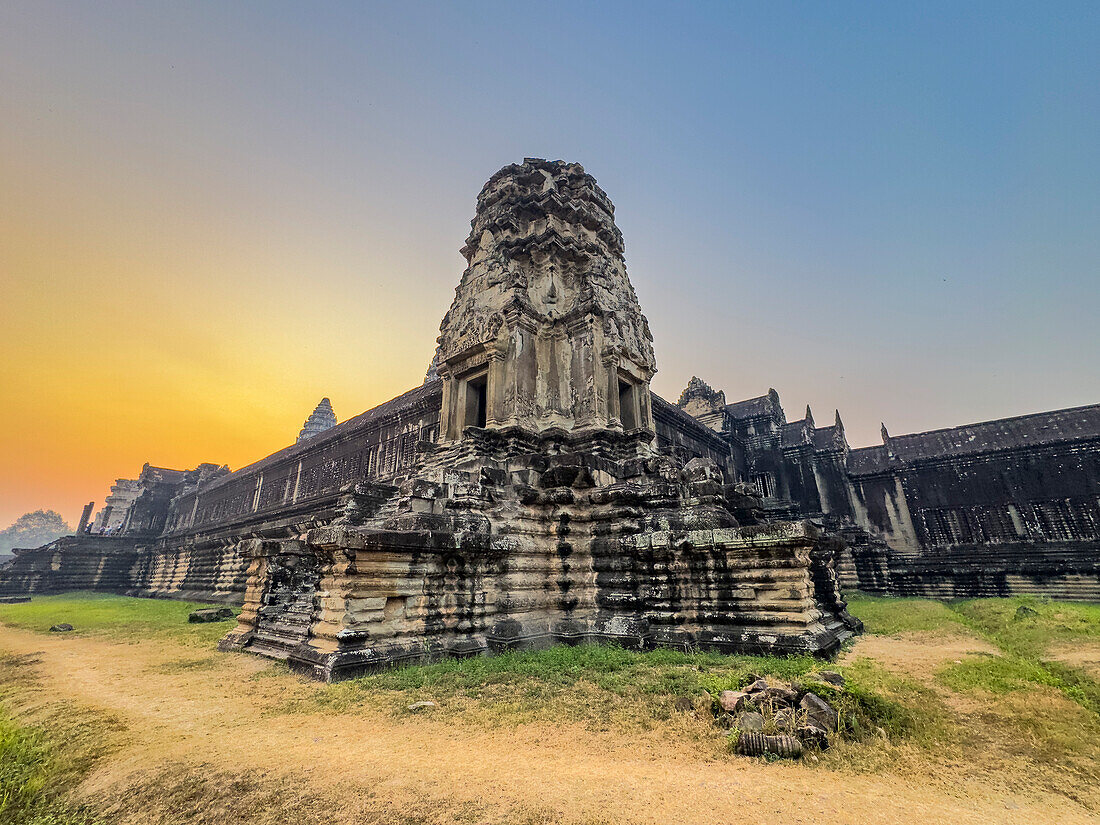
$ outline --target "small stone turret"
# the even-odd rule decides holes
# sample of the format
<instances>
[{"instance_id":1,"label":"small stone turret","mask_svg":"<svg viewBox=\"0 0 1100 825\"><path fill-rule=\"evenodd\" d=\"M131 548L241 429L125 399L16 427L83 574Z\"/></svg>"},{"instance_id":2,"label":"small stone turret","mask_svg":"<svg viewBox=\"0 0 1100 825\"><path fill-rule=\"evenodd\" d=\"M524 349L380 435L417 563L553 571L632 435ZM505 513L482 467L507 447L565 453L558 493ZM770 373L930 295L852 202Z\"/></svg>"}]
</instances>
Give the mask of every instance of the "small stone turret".
<instances>
[{"instance_id":1,"label":"small stone turret","mask_svg":"<svg viewBox=\"0 0 1100 825\"><path fill-rule=\"evenodd\" d=\"M451 307L441 323L436 355L429 373L445 380L439 441L458 442L467 427L494 429L517 428L533 434L548 430L583 431L653 432L648 383L656 369L649 327L626 273L622 237L614 221L614 209L606 194L579 164L530 158L497 171L483 188L463 254L468 264Z\"/></svg>"},{"instance_id":2,"label":"small stone turret","mask_svg":"<svg viewBox=\"0 0 1100 825\"><path fill-rule=\"evenodd\" d=\"M337 425L337 420L328 397L324 397L305 421L297 439L296 443L300 443L317 435Z\"/></svg>"},{"instance_id":3,"label":"small stone turret","mask_svg":"<svg viewBox=\"0 0 1100 825\"><path fill-rule=\"evenodd\" d=\"M708 384L696 376L693 376L681 394L677 404L683 410L715 431L722 432L726 426L726 399L723 391L716 391Z\"/></svg>"}]
</instances>

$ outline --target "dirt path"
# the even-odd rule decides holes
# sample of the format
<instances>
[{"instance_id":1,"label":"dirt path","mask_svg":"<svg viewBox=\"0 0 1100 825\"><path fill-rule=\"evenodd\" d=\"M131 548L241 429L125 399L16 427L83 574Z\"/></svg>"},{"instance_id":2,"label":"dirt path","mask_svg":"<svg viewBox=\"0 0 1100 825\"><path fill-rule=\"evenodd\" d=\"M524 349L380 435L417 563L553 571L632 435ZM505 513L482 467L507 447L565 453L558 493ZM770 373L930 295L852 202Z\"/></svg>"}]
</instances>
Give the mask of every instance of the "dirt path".
<instances>
[{"instance_id":1,"label":"dirt path","mask_svg":"<svg viewBox=\"0 0 1100 825\"><path fill-rule=\"evenodd\" d=\"M186 810L148 806L135 788L145 787L158 766L194 766L236 777L254 776L325 800L325 822L356 822L403 818L426 822L585 822L706 824L729 822L838 823L1094 823L1100 820L1065 798L1038 794L997 781L960 784L945 779L840 773L809 764L767 764L746 760L701 758L682 741L594 732L574 725L533 724L486 730L450 721L445 713L395 718L387 709L356 708L353 714L285 713L287 700L310 697L326 688L271 669L266 661L246 655L217 655L164 643L125 644L84 637L49 637L0 626L0 649L17 654L37 654L44 698L103 709L120 718L127 727L122 748L92 772L79 791L92 798L114 800L122 822L191 822ZM861 654L884 656L878 637ZM144 813L125 814L137 798Z\"/></svg>"},{"instance_id":2,"label":"dirt path","mask_svg":"<svg viewBox=\"0 0 1100 825\"><path fill-rule=\"evenodd\" d=\"M1047 652L1052 659L1083 670L1094 678L1100 680L1100 642L1086 643L1079 642L1072 644L1056 645Z\"/></svg>"},{"instance_id":3,"label":"dirt path","mask_svg":"<svg viewBox=\"0 0 1100 825\"><path fill-rule=\"evenodd\" d=\"M862 657L870 658L887 669L900 674L926 679L935 669L970 655L999 653L997 648L981 639L963 635L947 635L924 632L912 632L897 636L885 636L867 635L860 638L855 645L840 658L841 664L850 664Z\"/></svg>"}]
</instances>

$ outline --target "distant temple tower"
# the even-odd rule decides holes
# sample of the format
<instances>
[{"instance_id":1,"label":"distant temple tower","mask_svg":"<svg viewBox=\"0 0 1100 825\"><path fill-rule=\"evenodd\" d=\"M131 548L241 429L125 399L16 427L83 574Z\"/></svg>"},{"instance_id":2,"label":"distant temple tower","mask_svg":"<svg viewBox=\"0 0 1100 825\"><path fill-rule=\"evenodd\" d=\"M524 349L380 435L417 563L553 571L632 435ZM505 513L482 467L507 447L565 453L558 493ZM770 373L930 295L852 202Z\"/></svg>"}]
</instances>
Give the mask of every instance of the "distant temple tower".
<instances>
[{"instance_id":1,"label":"distant temple tower","mask_svg":"<svg viewBox=\"0 0 1100 825\"><path fill-rule=\"evenodd\" d=\"M513 427L537 433L552 429L577 432L606 430L654 432L649 385L656 368L649 326L626 274L621 233L614 223L614 206L581 164L527 158L523 164L506 166L491 178L480 193L471 232L462 251L468 264L443 323L431 372L444 379L439 441L459 441L466 427L500 429Z\"/></svg>"},{"instance_id":2,"label":"distant temple tower","mask_svg":"<svg viewBox=\"0 0 1100 825\"><path fill-rule=\"evenodd\" d=\"M297 439L296 443L300 443L317 435L337 425L337 420L328 397L324 397L305 421Z\"/></svg>"}]
</instances>

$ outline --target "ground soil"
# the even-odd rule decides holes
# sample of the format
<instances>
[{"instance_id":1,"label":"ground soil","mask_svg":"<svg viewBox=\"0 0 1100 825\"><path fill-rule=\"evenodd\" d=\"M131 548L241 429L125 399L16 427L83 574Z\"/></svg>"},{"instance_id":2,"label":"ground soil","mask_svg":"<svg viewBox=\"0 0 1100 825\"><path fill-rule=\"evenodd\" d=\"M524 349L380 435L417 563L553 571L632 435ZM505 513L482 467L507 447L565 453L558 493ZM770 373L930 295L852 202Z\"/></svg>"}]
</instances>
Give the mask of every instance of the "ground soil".
<instances>
[{"instance_id":1,"label":"ground soil","mask_svg":"<svg viewBox=\"0 0 1100 825\"><path fill-rule=\"evenodd\" d=\"M910 632L896 636L865 635L848 651L840 659L841 663L850 663L861 657L870 658L890 671L915 678L923 682L931 682L930 676L941 666L962 660L966 655L999 653L998 649L984 640L961 634L940 634L929 632Z\"/></svg>"},{"instance_id":2,"label":"ground soil","mask_svg":"<svg viewBox=\"0 0 1100 825\"><path fill-rule=\"evenodd\" d=\"M111 757L100 761L75 792L123 823L285 822L291 813L300 822L677 823L707 825L730 822L835 823L1100 823L1081 803L990 771L988 778L959 780L936 770L856 773L812 763L770 763L700 751L689 739L599 731L566 722L480 728L450 717L443 708L421 715L359 705L350 713L301 712L293 704L326 689L276 669L267 661L244 654L216 654L166 641L127 643L89 637L48 636L0 626L0 651L33 657L40 689L22 702L57 702L104 711L120 721L119 744ZM849 657L868 656L889 667L915 672L984 648L978 640L871 637L860 639Z\"/></svg>"},{"instance_id":3,"label":"ground soil","mask_svg":"<svg viewBox=\"0 0 1100 825\"><path fill-rule=\"evenodd\" d=\"M1053 646L1049 652L1050 658L1073 667L1079 668L1096 679L1100 680L1100 642L1088 643L1079 641L1071 644Z\"/></svg>"}]
</instances>

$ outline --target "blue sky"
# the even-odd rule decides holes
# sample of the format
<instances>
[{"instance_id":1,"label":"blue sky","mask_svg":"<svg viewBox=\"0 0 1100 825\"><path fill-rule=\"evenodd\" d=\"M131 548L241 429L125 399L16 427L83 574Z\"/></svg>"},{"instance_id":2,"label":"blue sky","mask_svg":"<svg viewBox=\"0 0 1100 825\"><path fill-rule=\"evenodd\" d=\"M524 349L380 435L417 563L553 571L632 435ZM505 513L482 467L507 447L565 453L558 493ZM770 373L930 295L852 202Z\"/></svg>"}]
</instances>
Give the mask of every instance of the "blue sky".
<instances>
[{"instance_id":1,"label":"blue sky","mask_svg":"<svg viewBox=\"0 0 1100 825\"><path fill-rule=\"evenodd\" d=\"M459 255L481 184L500 166L531 156L580 161L612 197L626 241L628 269L656 338L658 392L673 400L693 373L725 390L730 401L777 389L792 420L810 403L820 424L839 406L853 446L877 442L880 419L898 433L1100 401L1100 5L1066 3L666 4L648 3L54 3L7 1L0 11L0 212L10 231L0 242L2 274L26 305L8 304L4 350L35 364L38 381L62 383L137 350L154 353L140 370L113 369L111 389L143 423L168 419L149 382L202 373L202 394L229 400L216 415L193 401L204 426L247 446L249 456L194 455L235 465L284 446L276 432L294 433L320 395L329 395L342 419L419 382L464 262ZM78 295L83 327L58 324L57 348L41 347L42 309ZM74 402L11 379L7 389L51 409ZM152 460L167 431L149 424L143 448ZM118 441L91 429L80 436L117 452Z\"/></svg>"}]
</instances>

